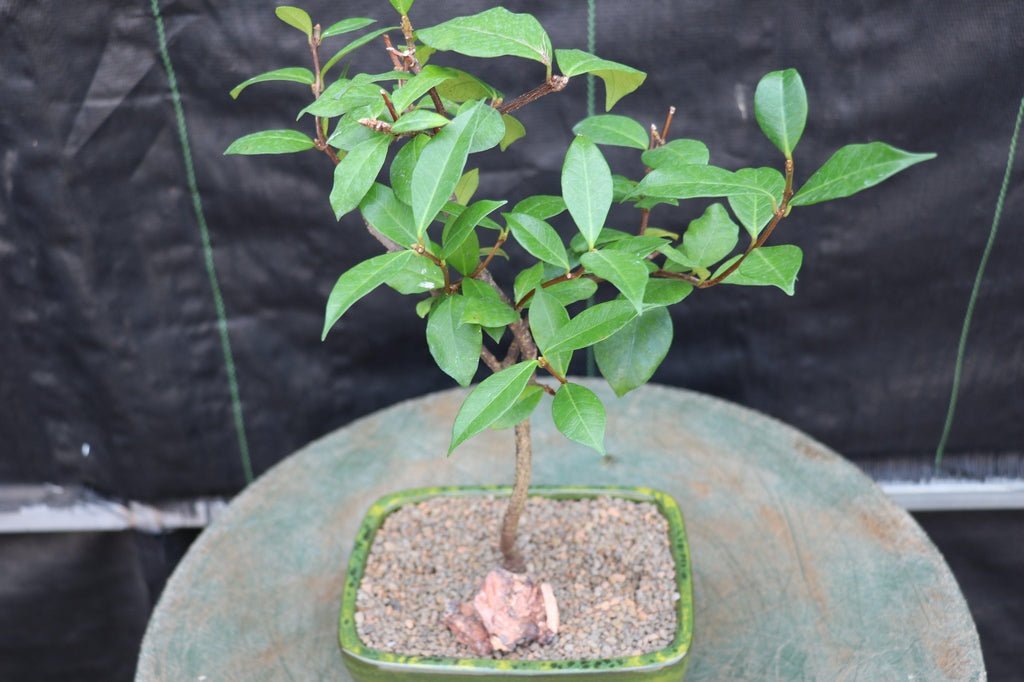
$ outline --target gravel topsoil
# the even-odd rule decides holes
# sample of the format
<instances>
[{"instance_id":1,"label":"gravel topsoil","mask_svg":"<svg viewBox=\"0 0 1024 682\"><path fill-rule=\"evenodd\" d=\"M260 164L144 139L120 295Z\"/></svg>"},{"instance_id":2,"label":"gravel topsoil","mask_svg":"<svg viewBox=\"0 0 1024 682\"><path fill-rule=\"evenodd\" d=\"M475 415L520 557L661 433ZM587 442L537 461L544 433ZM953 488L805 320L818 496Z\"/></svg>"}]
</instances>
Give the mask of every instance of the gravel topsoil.
<instances>
[{"instance_id":1,"label":"gravel topsoil","mask_svg":"<svg viewBox=\"0 0 1024 682\"><path fill-rule=\"evenodd\" d=\"M528 575L536 582L550 582L559 605L561 625L556 642L547 646L532 645L502 656L508 659L545 660L610 658L648 653L670 645L676 631L676 591L667 522L653 505L609 497L562 501L531 496L520 523L519 542L527 559ZM484 497L436 498L401 508L387 517L374 542L358 594L356 620L359 638L371 648L407 655L470 657L469 649L458 643L442 621L448 604L470 601L479 589L486 573L502 563L497 543L505 499Z\"/></svg>"}]
</instances>

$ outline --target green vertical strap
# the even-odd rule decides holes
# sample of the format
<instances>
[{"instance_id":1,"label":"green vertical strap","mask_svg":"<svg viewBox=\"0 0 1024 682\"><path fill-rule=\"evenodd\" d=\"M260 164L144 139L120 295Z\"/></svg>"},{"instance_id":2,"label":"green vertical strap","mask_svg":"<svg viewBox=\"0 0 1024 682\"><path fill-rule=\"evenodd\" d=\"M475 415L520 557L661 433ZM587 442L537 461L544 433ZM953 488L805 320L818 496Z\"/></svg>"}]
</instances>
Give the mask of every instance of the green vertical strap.
<instances>
[{"instance_id":1,"label":"green vertical strap","mask_svg":"<svg viewBox=\"0 0 1024 682\"><path fill-rule=\"evenodd\" d=\"M200 233L204 262L210 285L218 321L218 330L226 371L236 434L244 477L247 484L253 481L253 471L248 446L235 366L229 338L225 308L217 277L209 233L197 184L180 94L175 74L168 50L164 25L157 0L149 0L156 26L159 51L168 79L177 125L178 136L182 148L187 182Z\"/></svg>"},{"instance_id":2,"label":"green vertical strap","mask_svg":"<svg viewBox=\"0 0 1024 682\"><path fill-rule=\"evenodd\" d=\"M587 0L587 51L593 55L596 51L596 17L595 0ZM595 116L595 78L593 73L587 73L587 117ZM586 369L588 377L596 377L597 373L594 349L589 345L586 349ZM595 300L592 296L587 303L588 308L594 304Z\"/></svg>"},{"instance_id":3,"label":"green vertical strap","mask_svg":"<svg viewBox=\"0 0 1024 682\"><path fill-rule=\"evenodd\" d=\"M935 454L935 468L940 468L954 420L960 386L963 365L970 326L985 270L994 245L1002 215L1005 200L1014 163L1019 134L1024 116L1024 98L1022 96L1009 146L1007 161L1001 186L998 196L990 231L975 278L962 327L955 364L951 394L946 418L941 437Z\"/></svg>"}]
</instances>

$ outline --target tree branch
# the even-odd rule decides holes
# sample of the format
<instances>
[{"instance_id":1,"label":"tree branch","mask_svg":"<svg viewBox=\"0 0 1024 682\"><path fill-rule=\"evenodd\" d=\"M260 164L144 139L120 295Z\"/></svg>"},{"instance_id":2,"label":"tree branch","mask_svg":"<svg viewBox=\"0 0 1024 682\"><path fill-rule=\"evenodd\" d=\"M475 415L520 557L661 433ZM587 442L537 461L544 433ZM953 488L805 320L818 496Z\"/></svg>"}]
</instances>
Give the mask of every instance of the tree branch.
<instances>
[{"instance_id":1,"label":"tree branch","mask_svg":"<svg viewBox=\"0 0 1024 682\"><path fill-rule=\"evenodd\" d=\"M510 113L527 105L549 94L563 90L567 85L569 81L569 77L558 75L554 75L542 84L532 90L517 97L512 100L497 107L499 112L503 114Z\"/></svg>"}]
</instances>

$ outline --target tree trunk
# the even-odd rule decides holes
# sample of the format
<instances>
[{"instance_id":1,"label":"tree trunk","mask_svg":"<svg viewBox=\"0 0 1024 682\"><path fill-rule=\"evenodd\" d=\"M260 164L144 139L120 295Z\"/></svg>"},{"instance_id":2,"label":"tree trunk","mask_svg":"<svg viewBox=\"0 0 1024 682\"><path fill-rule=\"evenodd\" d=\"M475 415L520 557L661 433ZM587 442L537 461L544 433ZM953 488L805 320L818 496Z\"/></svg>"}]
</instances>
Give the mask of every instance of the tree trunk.
<instances>
[{"instance_id":1,"label":"tree trunk","mask_svg":"<svg viewBox=\"0 0 1024 682\"><path fill-rule=\"evenodd\" d=\"M507 570L517 573L522 573L526 571L525 561L519 549L516 545L519 520L525 507L531 475L532 445L529 419L521 422L514 427L516 454L514 487L502 521L500 547L504 560L504 566Z\"/></svg>"}]
</instances>

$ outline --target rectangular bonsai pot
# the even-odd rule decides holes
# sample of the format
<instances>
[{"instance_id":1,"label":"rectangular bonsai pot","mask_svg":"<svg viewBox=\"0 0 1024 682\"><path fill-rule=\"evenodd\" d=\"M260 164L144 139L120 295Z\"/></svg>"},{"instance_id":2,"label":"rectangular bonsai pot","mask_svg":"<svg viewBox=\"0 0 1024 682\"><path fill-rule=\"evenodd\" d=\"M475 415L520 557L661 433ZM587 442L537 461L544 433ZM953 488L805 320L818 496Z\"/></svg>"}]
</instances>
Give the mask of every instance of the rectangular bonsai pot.
<instances>
[{"instance_id":1,"label":"rectangular bonsai pot","mask_svg":"<svg viewBox=\"0 0 1024 682\"><path fill-rule=\"evenodd\" d=\"M421 680L488 679L511 677L534 680L561 680L611 682L678 682L684 678L693 626L693 603L689 553L683 517L677 503L667 494L647 488L615 487L531 487L531 496L565 499L581 499L608 496L654 504L669 523L670 547L675 563L676 585L680 597L677 603L677 629L672 643L663 649L643 655L608 659L531 661L414 656L395 654L369 648L358 637L355 619L357 595L371 546L377 532L389 514L403 506L439 496L509 496L511 488L502 486L474 486L413 489L388 495L375 502L368 512L357 534L347 570L340 616L339 636L344 662L353 679L359 682L389 682L397 680Z\"/></svg>"}]
</instances>

